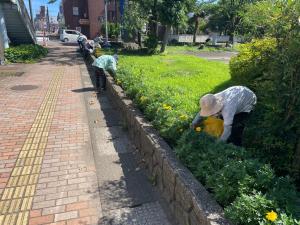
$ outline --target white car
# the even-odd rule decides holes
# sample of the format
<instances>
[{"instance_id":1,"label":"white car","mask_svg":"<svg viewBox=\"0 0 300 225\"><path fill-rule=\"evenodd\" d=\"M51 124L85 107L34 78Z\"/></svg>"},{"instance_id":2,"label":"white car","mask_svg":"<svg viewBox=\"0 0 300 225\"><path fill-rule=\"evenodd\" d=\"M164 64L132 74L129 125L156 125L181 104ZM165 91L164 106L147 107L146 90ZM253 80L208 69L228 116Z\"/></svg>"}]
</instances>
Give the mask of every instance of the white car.
<instances>
[{"instance_id":1,"label":"white car","mask_svg":"<svg viewBox=\"0 0 300 225\"><path fill-rule=\"evenodd\" d=\"M80 32L75 30L63 29L60 34L60 40L64 42L77 42L77 38L80 36L82 36L86 38L86 36L81 33Z\"/></svg>"}]
</instances>

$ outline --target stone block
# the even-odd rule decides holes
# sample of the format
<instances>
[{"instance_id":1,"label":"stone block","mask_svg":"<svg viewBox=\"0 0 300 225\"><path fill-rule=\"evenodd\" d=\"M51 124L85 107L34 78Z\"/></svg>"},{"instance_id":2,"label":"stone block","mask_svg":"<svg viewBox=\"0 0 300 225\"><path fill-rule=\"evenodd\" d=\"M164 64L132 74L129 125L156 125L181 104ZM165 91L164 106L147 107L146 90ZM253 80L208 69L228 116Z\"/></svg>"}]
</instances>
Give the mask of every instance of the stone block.
<instances>
[{"instance_id":1,"label":"stone block","mask_svg":"<svg viewBox=\"0 0 300 225\"><path fill-rule=\"evenodd\" d=\"M159 167L158 165L154 167L152 172L152 176L155 177L156 185L160 191L163 191L163 185L162 178L161 173L162 175L162 171L161 167Z\"/></svg>"},{"instance_id":2,"label":"stone block","mask_svg":"<svg viewBox=\"0 0 300 225\"><path fill-rule=\"evenodd\" d=\"M188 187L188 186L185 185L182 179L179 178L181 177L176 177L175 195L175 197L176 201L180 203L183 207L186 212L190 212L193 206L192 197L191 197L192 195Z\"/></svg>"},{"instance_id":3,"label":"stone block","mask_svg":"<svg viewBox=\"0 0 300 225\"><path fill-rule=\"evenodd\" d=\"M189 213L186 212L183 208L181 204L175 201L173 204L174 206L174 215L176 219L180 225L190 225L189 220Z\"/></svg>"}]
</instances>

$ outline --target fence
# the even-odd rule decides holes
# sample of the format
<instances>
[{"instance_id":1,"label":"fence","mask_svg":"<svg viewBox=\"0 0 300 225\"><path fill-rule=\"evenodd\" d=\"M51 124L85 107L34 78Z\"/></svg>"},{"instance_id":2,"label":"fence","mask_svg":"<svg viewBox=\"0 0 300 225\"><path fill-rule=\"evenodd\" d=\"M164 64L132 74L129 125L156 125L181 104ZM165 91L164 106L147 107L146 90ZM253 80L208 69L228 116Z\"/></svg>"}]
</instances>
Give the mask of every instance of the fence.
<instances>
[{"instance_id":1,"label":"fence","mask_svg":"<svg viewBox=\"0 0 300 225\"><path fill-rule=\"evenodd\" d=\"M228 41L230 40L230 36L226 35L219 35L214 34L210 35L197 35L196 38L196 43L205 43L207 39L209 39L211 40L213 44L230 42ZM179 43L193 43L193 35L183 34L179 34L181 35L169 35L169 37L168 41L170 42L175 41ZM241 37L234 37L234 43L239 43L243 42L243 38Z\"/></svg>"}]
</instances>

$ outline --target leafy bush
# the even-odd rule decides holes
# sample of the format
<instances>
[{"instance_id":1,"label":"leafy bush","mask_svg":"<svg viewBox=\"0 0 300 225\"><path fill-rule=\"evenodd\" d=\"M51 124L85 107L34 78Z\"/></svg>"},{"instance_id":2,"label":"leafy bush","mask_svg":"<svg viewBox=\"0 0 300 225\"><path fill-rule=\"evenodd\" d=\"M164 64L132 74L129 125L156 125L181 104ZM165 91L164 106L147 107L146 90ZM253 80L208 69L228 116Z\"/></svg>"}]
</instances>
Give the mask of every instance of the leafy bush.
<instances>
[{"instance_id":1,"label":"leafy bush","mask_svg":"<svg viewBox=\"0 0 300 225\"><path fill-rule=\"evenodd\" d=\"M274 202L273 202L260 193L255 193L252 195L247 195L243 194L235 200L233 204L225 209L225 215L230 219L236 223L238 225L248 224L249 225L255 225L259 224L260 221L264 220L266 213L272 210L274 205Z\"/></svg>"},{"instance_id":2,"label":"leafy bush","mask_svg":"<svg viewBox=\"0 0 300 225\"><path fill-rule=\"evenodd\" d=\"M229 207L225 208L225 215L233 221L238 225L248 224L251 225L275 225L273 224L282 225L299 225L300 221L282 212L278 209L274 208L275 203L271 200L268 200L266 196L258 192L251 195L247 195L243 194L234 201ZM274 219L268 218L266 214L273 212Z\"/></svg>"},{"instance_id":3,"label":"leafy bush","mask_svg":"<svg viewBox=\"0 0 300 225\"><path fill-rule=\"evenodd\" d=\"M39 45L21 45L17 46L13 46L7 49L5 49L5 58L10 62L14 63L33 62L47 55L48 51L47 49Z\"/></svg>"},{"instance_id":4,"label":"leafy bush","mask_svg":"<svg viewBox=\"0 0 300 225\"><path fill-rule=\"evenodd\" d=\"M276 40L272 38L269 38L261 40L255 40L250 43L244 44L240 46L240 52L238 56L231 59L230 64L230 68L231 76L234 81L245 85L252 89L256 87L257 83L265 79L269 80L269 77L266 77L266 72L270 70L270 62L273 60L274 54L276 51Z\"/></svg>"},{"instance_id":5,"label":"leafy bush","mask_svg":"<svg viewBox=\"0 0 300 225\"><path fill-rule=\"evenodd\" d=\"M243 145L256 156L271 164L279 174L289 174L299 180L299 167L295 168L294 156L296 151L299 140L300 128L300 115L299 111L300 105L300 101L298 97L300 93L299 89L300 81L298 72L296 72L300 66L299 61L300 51L295 50L300 48L300 42L296 39L292 39L285 43L283 48L277 40L268 38L263 40L256 40L248 44L243 45L238 56L232 59L230 66L231 75L234 83L250 87L256 94L258 98L258 102L256 108L247 124L244 134Z\"/></svg>"},{"instance_id":6,"label":"leafy bush","mask_svg":"<svg viewBox=\"0 0 300 225\"><path fill-rule=\"evenodd\" d=\"M115 23L108 22L107 27L108 33L108 37L111 38L117 38L119 36L120 32L120 25ZM105 32L106 27L105 29L105 23L103 23L101 27L101 33L104 34L105 34L106 30Z\"/></svg>"},{"instance_id":7,"label":"leafy bush","mask_svg":"<svg viewBox=\"0 0 300 225\"><path fill-rule=\"evenodd\" d=\"M144 43L145 47L148 49L148 53L153 54L157 52L158 40L158 38L157 37L153 35L149 35L146 39Z\"/></svg>"},{"instance_id":8,"label":"leafy bush","mask_svg":"<svg viewBox=\"0 0 300 225\"><path fill-rule=\"evenodd\" d=\"M232 145L215 142L214 138L190 130L185 132L180 139L175 150L178 157L192 172L214 195L217 201L226 208L226 216L238 224L257 224L264 219L265 214L268 210L275 209L278 211L284 211L290 215L295 215L299 210L299 206L297 206L297 194L296 189L291 180L287 177L277 177L269 165L263 163L256 159L253 159L247 150Z\"/></svg>"}]
</instances>

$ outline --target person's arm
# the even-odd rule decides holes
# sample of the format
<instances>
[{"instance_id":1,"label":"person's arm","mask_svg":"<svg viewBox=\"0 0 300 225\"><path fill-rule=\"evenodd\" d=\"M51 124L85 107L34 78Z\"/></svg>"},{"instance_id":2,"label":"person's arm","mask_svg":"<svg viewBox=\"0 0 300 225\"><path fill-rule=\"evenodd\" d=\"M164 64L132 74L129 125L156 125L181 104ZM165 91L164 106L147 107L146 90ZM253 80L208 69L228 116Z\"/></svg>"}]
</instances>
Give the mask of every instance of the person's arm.
<instances>
[{"instance_id":1,"label":"person's arm","mask_svg":"<svg viewBox=\"0 0 300 225\"><path fill-rule=\"evenodd\" d=\"M232 129L232 125L225 125L224 123L224 129L223 133L219 139L220 140L225 142L230 137Z\"/></svg>"},{"instance_id":2,"label":"person's arm","mask_svg":"<svg viewBox=\"0 0 300 225\"><path fill-rule=\"evenodd\" d=\"M193 120L191 126L192 129L194 129L198 126L200 125L203 120L203 116L202 118L198 112L197 114Z\"/></svg>"},{"instance_id":3,"label":"person's arm","mask_svg":"<svg viewBox=\"0 0 300 225\"><path fill-rule=\"evenodd\" d=\"M222 134L219 140L223 141L227 141L227 140L230 136L231 135L233 119L235 114L235 110L231 109L231 110L225 109L222 113L222 114L224 121L224 129Z\"/></svg>"},{"instance_id":4,"label":"person's arm","mask_svg":"<svg viewBox=\"0 0 300 225\"><path fill-rule=\"evenodd\" d=\"M115 59L112 59L112 61L109 69L111 73L112 76L115 76L116 75L117 67Z\"/></svg>"}]
</instances>

